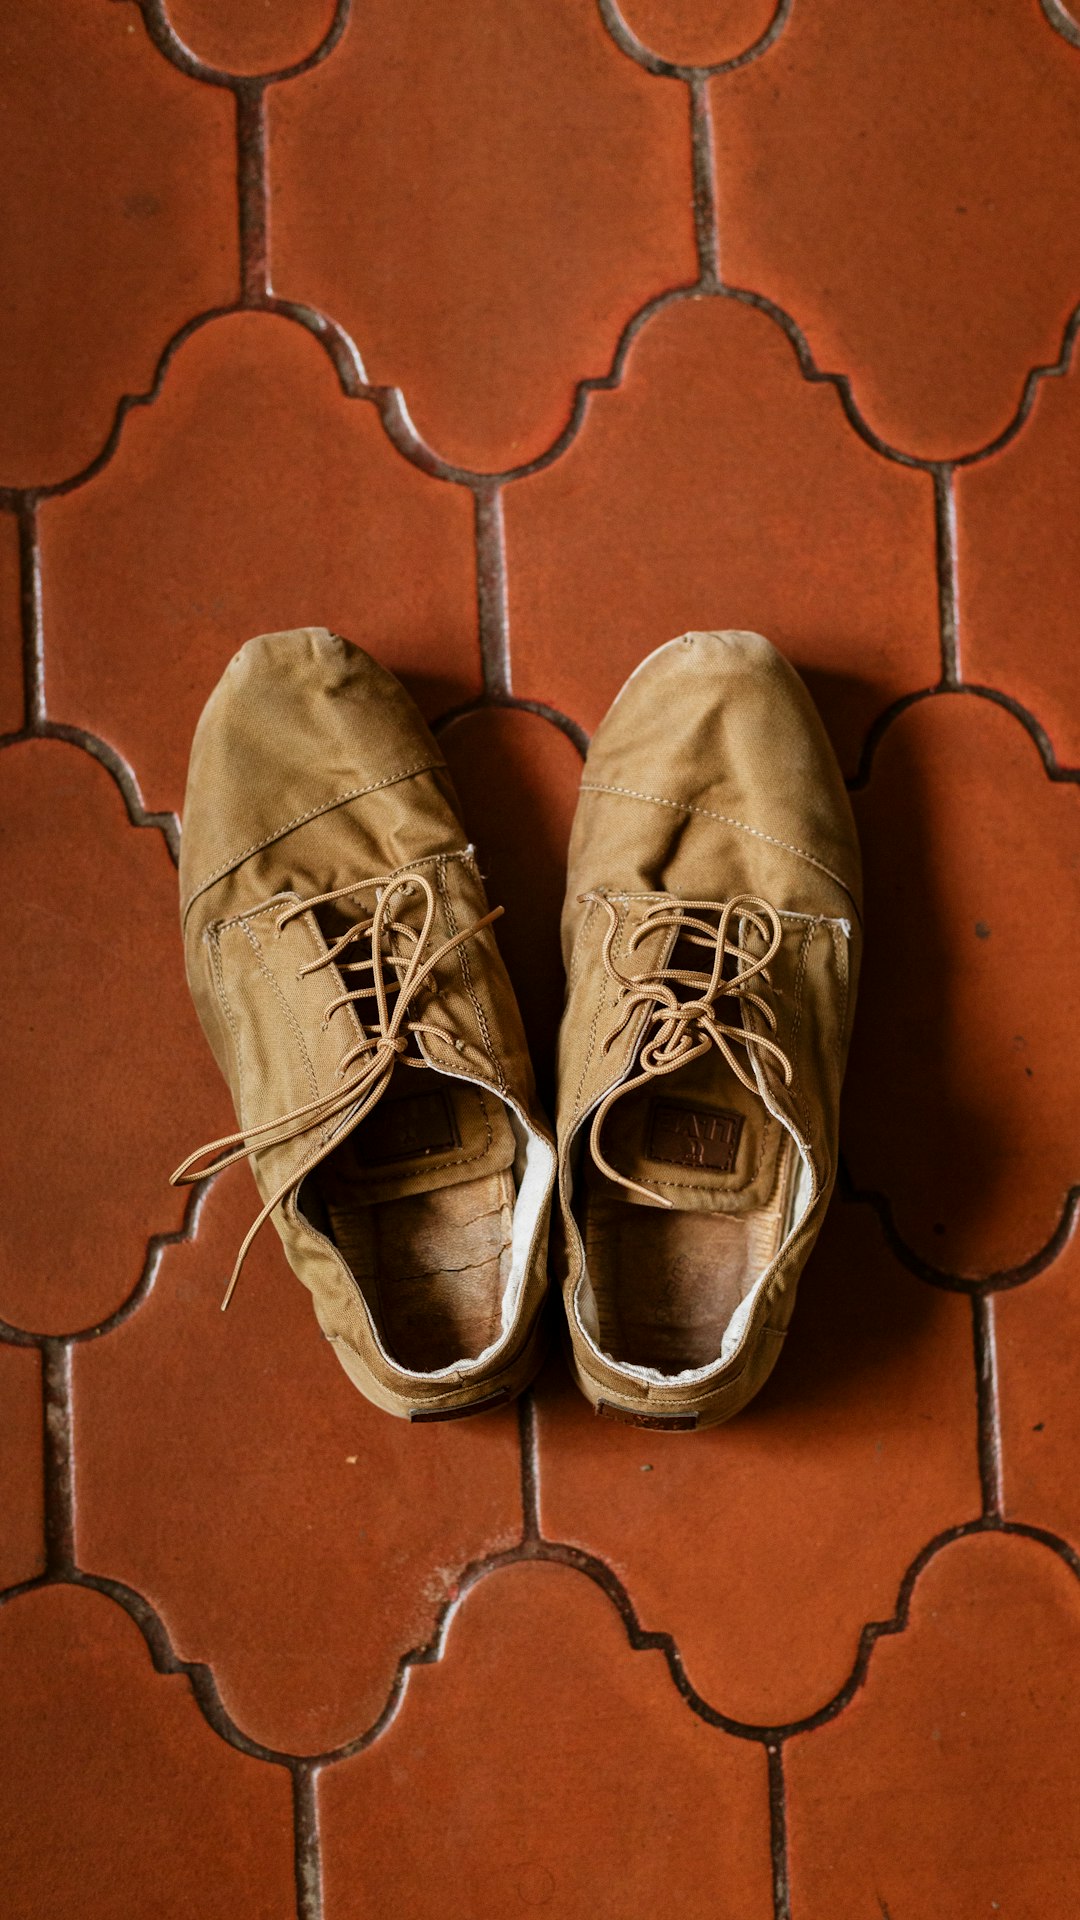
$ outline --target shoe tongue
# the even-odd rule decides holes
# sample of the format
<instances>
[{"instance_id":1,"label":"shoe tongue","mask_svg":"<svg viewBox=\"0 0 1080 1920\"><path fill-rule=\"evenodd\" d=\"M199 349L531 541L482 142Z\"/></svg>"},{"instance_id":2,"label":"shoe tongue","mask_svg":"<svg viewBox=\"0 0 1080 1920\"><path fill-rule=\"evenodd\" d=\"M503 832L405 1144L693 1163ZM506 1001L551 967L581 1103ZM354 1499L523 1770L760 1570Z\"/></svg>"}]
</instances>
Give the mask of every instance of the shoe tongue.
<instances>
[{"instance_id":1,"label":"shoe tongue","mask_svg":"<svg viewBox=\"0 0 1080 1920\"><path fill-rule=\"evenodd\" d=\"M602 1146L607 1160L620 1174L659 1196L654 1200L604 1180L624 1201L644 1207L668 1204L678 1210L739 1214L757 1211L776 1191L789 1137L756 1088L744 1085L716 1046L711 1046L700 1057L674 1072L657 1075L644 1086L613 1103L604 1125ZM690 937L690 929L676 928L645 935L625 969L639 975L655 970L678 969L708 976L713 955ZM745 1026L742 1000L730 994L715 1001L715 1018L726 1027ZM739 923L739 942L749 959L764 951L764 944L748 924ZM693 1001L699 989L681 982L675 989L680 1002ZM699 909L695 917L715 920L721 910L719 902L714 912ZM729 978L739 964L729 955L724 972ZM753 1055L746 1049L747 1072L753 1075ZM629 1079L640 1070L640 1058L629 1068Z\"/></svg>"},{"instance_id":2,"label":"shoe tongue","mask_svg":"<svg viewBox=\"0 0 1080 1920\"><path fill-rule=\"evenodd\" d=\"M362 1206L455 1185L513 1167L516 1143L505 1105L487 1088L443 1075L430 1067L418 1069L398 1065L383 1097L337 1148L321 1184L340 1187L342 1199Z\"/></svg>"},{"instance_id":3,"label":"shoe tongue","mask_svg":"<svg viewBox=\"0 0 1080 1920\"><path fill-rule=\"evenodd\" d=\"M625 1188L617 1189L625 1201L644 1206L668 1203L681 1210L743 1213L761 1206L775 1188L779 1158L788 1135L757 1093L743 1086L718 1054L712 1051L675 1073L658 1078L613 1104L604 1125L602 1144L605 1156L616 1171L663 1198L651 1201Z\"/></svg>"}]
</instances>

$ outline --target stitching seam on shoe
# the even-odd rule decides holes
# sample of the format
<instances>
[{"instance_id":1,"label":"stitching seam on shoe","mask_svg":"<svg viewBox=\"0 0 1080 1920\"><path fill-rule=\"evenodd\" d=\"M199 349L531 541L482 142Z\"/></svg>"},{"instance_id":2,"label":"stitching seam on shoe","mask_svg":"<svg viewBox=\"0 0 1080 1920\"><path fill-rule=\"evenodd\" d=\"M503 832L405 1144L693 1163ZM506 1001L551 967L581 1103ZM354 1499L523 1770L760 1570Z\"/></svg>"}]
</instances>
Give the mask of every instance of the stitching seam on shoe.
<instances>
[{"instance_id":1,"label":"stitching seam on shoe","mask_svg":"<svg viewBox=\"0 0 1080 1920\"><path fill-rule=\"evenodd\" d=\"M445 767L445 761L439 759L418 764L374 782L347 791L278 826L264 838L230 857L194 888L184 907L185 919L196 898L225 874L251 856L306 822L362 796L388 787L427 771L434 771Z\"/></svg>"},{"instance_id":2,"label":"stitching seam on shoe","mask_svg":"<svg viewBox=\"0 0 1080 1920\"><path fill-rule=\"evenodd\" d=\"M586 932L593 916L596 905L595 899L590 898L581 924L574 940L567 977L568 988L573 985L580 970L583 945Z\"/></svg>"},{"instance_id":3,"label":"stitching seam on shoe","mask_svg":"<svg viewBox=\"0 0 1080 1920\"><path fill-rule=\"evenodd\" d=\"M587 1052L575 1096L572 1120L572 1126L577 1124L583 1109L583 1094L594 1058L598 1027L601 1014L606 1008L608 984L605 976L601 973L600 986L600 993L595 1005L590 1025Z\"/></svg>"},{"instance_id":4,"label":"stitching seam on shoe","mask_svg":"<svg viewBox=\"0 0 1080 1920\"><path fill-rule=\"evenodd\" d=\"M688 802L680 802L667 797L607 784L582 782L581 791L636 799L665 807L680 813L709 818L742 831L801 858L831 878L850 898L854 899L850 889L837 873L804 849L780 839L735 818Z\"/></svg>"},{"instance_id":5,"label":"stitching seam on shoe","mask_svg":"<svg viewBox=\"0 0 1080 1920\"><path fill-rule=\"evenodd\" d=\"M317 1075L299 1023L276 978L266 964L261 945L255 932L245 919L239 923L254 954L260 971L269 983L283 1010L301 1053L307 1072L309 1083L313 1097L318 1097L319 1088ZM328 1138L330 1129L324 1127L323 1138Z\"/></svg>"},{"instance_id":6,"label":"stitching seam on shoe","mask_svg":"<svg viewBox=\"0 0 1080 1920\"><path fill-rule=\"evenodd\" d=\"M486 1052L489 1065L501 1090L506 1091L506 1080L501 1060L496 1057L487 1020L472 983L472 975L464 945L457 948L460 969L467 994L473 1008ZM458 931L457 923L446 882L446 856L440 856L438 863L438 884L443 903L447 924L452 935ZM475 861L467 855L473 874L479 879Z\"/></svg>"},{"instance_id":7,"label":"stitching seam on shoe","mask_svg":"<svg viewBox=\"0 0 1080 1920\"><path fill-rule=\"evenodd\" d=\"M851 924L847 917L805 913L797 909L776 909L779 919L803 923L809 923L837 928L849 939L851 935ZM606 896L612 900L627 903L631 902L679 900L683 897L665 892L641 892L635 893L605 889ZM714 904L723 904L721 900ZM582 937L579 931L578 940Z\"/></svg>"},{"instance_id":8,"label":"stitching seam on shoe","mask_svg":"<svg viewBox=\"0 0 1080 1920\"><path fill-rule=\"evenodd\" d=\"M842 1078L844 1038L846 1030L850 984L849 952L847 939L841 939L838 927L834 924L830 924L830 929L838 971L842 987L841 1018L838 1024L835 1047L837 1069Z\"/></svg>"},{"instance_id":9,"label":"stitching seam on shoe","mask_svg":"<svg viewBox=\"0 0 1080 1920\"><path fill-rule=\"evenodd\" d=\"M241 1110L243 1103L243 1066L240 1033L225 987L221 964L219 928L215 926L207 930L207 939L210 947L212 976L233 1040L236 1062L237 1077L240 1090ZM242 1110L239 1115L242 1122L245 1117Z\"/></svg>"},{"instance_id":10,"label":"stitching seam on shoe","mask_svg":"<svg viewBox=\"0 0 1080 1920\"><path fill-rule=\"evenodd\" d=\"M807 927L800 945L800 951L795 984L795 999L791 1041L792 1083L793 1098L808 1141L811 1132L808 1110L803 1098L799 1077L797 1044L801 1023L804 989L810 949L816 934L816 926L811 922Z\"/></svg>"},{"instance_id":11,"label":"stitching seam on shoe","mask_svg":"<svg viewBox=\"0 0 1080 1920\"><path fill-rule=\"evenodd\" d=\"M218 930L257 920L278 912L283 902L289 901L302 906L303 902L294 889L283 889L280 893L273 895L265 902L257 907L241 909L229 916L209 923ZM406 862L385 877L392 880L399 873L411 872L423 867L435 865L441 861L460 860L473 865L470 849L459 849L438 854L434 854ZM298 918L298 924L303 926L307 918L306 914Z\"/></svg>"}]
</instances>

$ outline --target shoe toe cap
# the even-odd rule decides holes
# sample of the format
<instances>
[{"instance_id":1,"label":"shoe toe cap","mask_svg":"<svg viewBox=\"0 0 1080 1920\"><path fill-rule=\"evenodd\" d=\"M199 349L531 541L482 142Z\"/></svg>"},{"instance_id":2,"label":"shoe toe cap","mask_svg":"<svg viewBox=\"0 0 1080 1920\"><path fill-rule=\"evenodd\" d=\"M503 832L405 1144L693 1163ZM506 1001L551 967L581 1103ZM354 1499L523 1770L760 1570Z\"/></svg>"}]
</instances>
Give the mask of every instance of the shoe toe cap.
<instances>
[{"instance_id":1,"label":"shoe toe cap","mask_svg":"<svg viewBox=\"0 0 1080 1920\"><path fill-rule=\"evenodd\" d=\"M361 649L325 629L313 627L258 636L245 644L231 660L205 707L194 736L184 808L180 881L184 901L253 851L353 796L444 761L417 708L398 680Z\"/></svg>"},{"instance_id":2,"label":"shoe toe cap","mask_svg":"<svg viewBox=\"0 0 1080 1920\"><path fill-rule=\"evenodd\" d=\"M805 684L783 655L756 632L691 632L656 650L631 676L593 737L584 774L583 789L665 803L667 826L656 818L641 831L653 869L662 868L677 844L686 886L704 885L726 833L741 849L745 882L761 867L761 888L784 885L778 867L791 866L791 884L797 891L800 875L812 894L829 875L858 906L861 889L858 846L846 788L831 745ZM593 877L591 884L649 884L649 874L640 871ZM704 870L701 881L693 877L695 862L687 826L694 809L706 830L694 835ZM657 871L650 883L660 888L671 880ZM628 845L625 828L614 830L617 844ZM725 876L714 873L713 892Z\"/></svg>"}]
</instances>

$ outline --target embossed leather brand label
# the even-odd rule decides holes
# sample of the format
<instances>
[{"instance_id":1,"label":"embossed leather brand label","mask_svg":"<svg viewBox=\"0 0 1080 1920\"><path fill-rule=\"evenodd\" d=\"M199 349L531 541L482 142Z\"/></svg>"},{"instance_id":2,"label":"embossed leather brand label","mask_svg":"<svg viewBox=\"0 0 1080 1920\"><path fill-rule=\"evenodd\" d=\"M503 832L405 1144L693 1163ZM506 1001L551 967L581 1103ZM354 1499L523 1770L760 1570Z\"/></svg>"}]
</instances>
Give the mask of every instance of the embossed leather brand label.
<instances>
[{"instance_id":1,"label":"embossed leather brand label","mask_svg":"<svg viewBox=\"0 0 1080 1920\"><path fill-rule=\"evenodd\" d=\"M442 1153L460 1145L453 1113L446 1095L438 1089L402 1096L382 1103L377 1110L377 1125L365 1157L372 1164L416 1158L426 1155Z\"/></svg>"},{"instance_id":2,"label":"embossed leather brand label","mask_svg":"<svg viewBox=\"0 0 1080 1920\"><path fill-rule=\"evenodd\" d=\"M648 1157L653 1160L684 1167L727 1173L734 1171L744 1120L741 1114L728 1110L695 1108L675 1102L654 1101L651 1106Z\"/></svg>"}]
</instances>

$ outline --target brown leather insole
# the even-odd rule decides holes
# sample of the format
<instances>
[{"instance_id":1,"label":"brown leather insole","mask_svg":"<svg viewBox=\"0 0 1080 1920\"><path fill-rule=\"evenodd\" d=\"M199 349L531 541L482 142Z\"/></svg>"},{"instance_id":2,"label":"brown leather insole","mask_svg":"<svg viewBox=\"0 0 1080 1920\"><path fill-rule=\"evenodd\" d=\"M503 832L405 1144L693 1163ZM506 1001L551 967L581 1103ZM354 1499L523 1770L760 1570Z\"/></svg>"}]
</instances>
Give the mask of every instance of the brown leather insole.
<instances>
[{"instance_id":1,"label":"brown leather insole","mask_svg":"<svg viewBox=\"0 0 1080 1920\"><path fill-rule=\"evenodd\" d=\"M317 1170L316 1178L331 1237L348 1263L375 1316L386 1349L395 1361L415 1372L432 1372L478 1356L498 1335L509 1270L515 1188L513 1132L503 1103L483 1089L421 1069L398 1070L384 1099Z\"/></svg>"},{"instance_id":2,"label":"brown leather insole","mask_svg":"<svg viewBox=\"0 0 1080 1920\"><path fill-rule=\"evenodd\" d=\"M588 1271L596 1301L600 1347L616 1361L673 1373L710 1364L719 1358L725 1330L734 1312L779 1250L784 1234L797 1151L791 1137L765 1107L757 1092L746 1088L712 1055L615 1103L605 1124L601 1145L612 1167L672 1202L670 1209L618 1185L589 1163L584 1175L583 1227Z\"/></svg>"},{"instance_id":3,"label":"brown leather insole","mask_svg":"<svg viewBox=\"0 0 1080 1920\"><path fill-rule=\"evenodd\" d=\"M778 1250L783 1237L789 1174L795 1144L788 1138L774 1196L768 1205L746 1214L673 1210L626 1203L609 1181L590 1173L585 1225L587 1264L597 1303L601 1348L617 1362L650 1367L667 1374L704 1366L719 1358L724 1333L733 1313Z\"/></svg>"}]
</instances>

